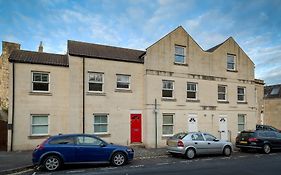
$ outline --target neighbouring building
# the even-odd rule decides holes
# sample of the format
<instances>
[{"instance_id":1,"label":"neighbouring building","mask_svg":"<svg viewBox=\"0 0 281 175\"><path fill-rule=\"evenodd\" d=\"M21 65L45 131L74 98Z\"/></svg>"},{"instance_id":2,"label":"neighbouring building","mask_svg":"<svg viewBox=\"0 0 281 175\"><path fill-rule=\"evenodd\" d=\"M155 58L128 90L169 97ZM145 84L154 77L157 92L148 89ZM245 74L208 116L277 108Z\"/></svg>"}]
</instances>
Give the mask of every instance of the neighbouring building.
<instances>
[{"instance_id":1,"label":"neighbouring building","mask_svg":"<svg viewBox=\"0 0 281 175\"><path fill-rule=\"evenodd\" d=\"M281 130L281 90L281 84L277 84L275 85L265 86L264 89L264 124L273 126Z\"/></svg>"},{"instance_id":2,"label":"neighbouring building","mask_svg":"<svg viewBox=\"0 0 281 175\"><path fill-rule=\"evenodd\" d=\"M175 133L185 131L197 131L208 132L219 138L234 141L237 133L245 129L254 129L260 118L260 108L257 91L261 85L254 75L254 63L240 47L231 36L222 43L208 50L203 50L184 29L180 26L150 46L145 51L74 41L67 41L67 54L63 55L41 52L17 50L12 53L9 59L10 63L9 86L9 117L8 150L24 150L31 149L50 135L73 133L95 133L107 141L125 145L142 144L147 147L165 147L167 137Z\"/></svg>"}]
</instances>

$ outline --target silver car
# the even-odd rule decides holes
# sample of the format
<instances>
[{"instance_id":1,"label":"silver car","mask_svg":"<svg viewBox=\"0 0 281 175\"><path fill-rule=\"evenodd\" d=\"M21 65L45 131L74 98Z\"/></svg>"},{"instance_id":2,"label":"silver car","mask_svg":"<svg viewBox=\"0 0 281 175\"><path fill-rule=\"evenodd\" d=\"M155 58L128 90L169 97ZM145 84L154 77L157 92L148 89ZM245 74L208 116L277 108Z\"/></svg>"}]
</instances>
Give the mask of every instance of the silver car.
<instances>
[{"instance_id":1,"label":"silver car","mask_svg":"<svg viewBox=\"0 0 281 175\"><path fill-rule=\"evenodd\" d=\"M176 134L167 140L168 149L167 151L173 155L174 154L180 154L184 155L189 159L193 159L196 155L203 154L223 154L226 156L230 156L232 152L233 148L232 143L227 141L221 140L219 140L211 134L198 132L192 132L190 133L180 133Z\"/></svg>"}]
</instances>

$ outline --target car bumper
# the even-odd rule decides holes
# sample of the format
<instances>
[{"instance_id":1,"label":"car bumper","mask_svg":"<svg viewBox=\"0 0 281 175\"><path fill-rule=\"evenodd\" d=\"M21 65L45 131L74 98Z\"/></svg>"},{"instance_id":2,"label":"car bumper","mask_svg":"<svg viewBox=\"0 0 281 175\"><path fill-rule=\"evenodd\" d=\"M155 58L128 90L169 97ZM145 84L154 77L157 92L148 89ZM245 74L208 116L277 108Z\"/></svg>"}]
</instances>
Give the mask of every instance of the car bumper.
<instances>
[{"instance_id":1,"label":"car bumper","mask_svg":"<svg viewBox=\"0 0 281 175\"><path fill-rule=\"evenodd\" d=\"M132 161L134 157L134 151L129 151L131 152L127 152L128 156L128 161Z\"/></svg>"},{"instance_id":2,"label":"car bumper","mask_svg":"<svg viewBox=\"0 0 281 175\"><path fill-rule=\"evenodd\" d=\"M236 144L236 147L239 148L243 148L256 149L262 149L262 147L261 146L253 145L244 145Z\"/></svg>"},{"instance_id":3,"label":"car bumper","mask_svg":"<svg viewBox=\"0 0 281 175\"><path fill-rule=\"evenodd\" d=\"M167 152L172 153L181 154L185 154L185 148L183 147L167 147Z\"/></svg>"}]
</instances>

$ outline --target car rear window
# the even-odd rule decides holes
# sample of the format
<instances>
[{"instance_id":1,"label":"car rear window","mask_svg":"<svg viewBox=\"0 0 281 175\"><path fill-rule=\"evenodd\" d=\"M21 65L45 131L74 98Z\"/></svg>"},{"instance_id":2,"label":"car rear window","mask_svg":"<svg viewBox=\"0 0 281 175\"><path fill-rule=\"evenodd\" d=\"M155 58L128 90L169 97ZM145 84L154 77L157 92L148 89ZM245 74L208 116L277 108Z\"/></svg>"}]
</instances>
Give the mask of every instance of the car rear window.
<instances>
[{"instance_id":1,"label":"car rear window","mask_svg":"<svg viewBox=\"0 0 281 175\"><path fill-rule=\"evenodd\" d=\"M55 138L50 141L49 144L54 144L52 145L57 144L74 144L74 140L73 137L62 137L58 138Z\"/></svg>"},{"instance_id":2,"label":"car rear window","mask_svg":"<svg viewBox=\"0 0 281 175\"><path fill-rule=\"evenodd\" d=\"M171 138L176 139L182 139L188 134L186 133L179 133L177 134L176 134Z\"/></svg>"},{"instance_id":3,"label":"car rear window","mask_svg":"<svg viewBox=\"0 0 281 175\"><path fill-rule=\"evenodd\" d=\"M241 132L240 136L243 137L254 137L255 135L255 133L253 132Z\"/></svg>"}]
</instances>

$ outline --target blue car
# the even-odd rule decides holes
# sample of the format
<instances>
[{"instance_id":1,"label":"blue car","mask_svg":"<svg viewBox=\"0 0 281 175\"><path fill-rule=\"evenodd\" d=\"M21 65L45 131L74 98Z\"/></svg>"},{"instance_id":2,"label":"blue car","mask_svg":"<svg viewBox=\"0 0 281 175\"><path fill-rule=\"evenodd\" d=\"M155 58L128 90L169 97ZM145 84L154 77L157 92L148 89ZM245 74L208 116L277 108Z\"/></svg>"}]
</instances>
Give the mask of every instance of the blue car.
<instances>
[{"instance_id":1,"label":"blue car","mask_svg":"<svg viewBox=\"0 0 281 175\"><path fill-rule=\"evenodd\" d=\"M100 163L110 163L115 166L121 166L125 164L129 161L133 160L134 154L134 149L124 146L110 144L104 141L98 137L94 135L86 134L68 134L66 135L59 135L50 137L40 144L36 148L33 152L33 156L32 160L34 165L38 165L43 167L49 171L54 171L59 169L63 164Z\"/></svg>"}]
</instances>

